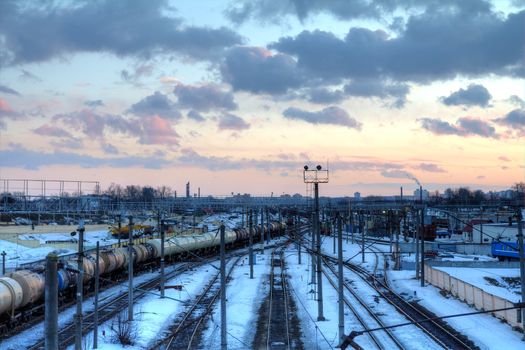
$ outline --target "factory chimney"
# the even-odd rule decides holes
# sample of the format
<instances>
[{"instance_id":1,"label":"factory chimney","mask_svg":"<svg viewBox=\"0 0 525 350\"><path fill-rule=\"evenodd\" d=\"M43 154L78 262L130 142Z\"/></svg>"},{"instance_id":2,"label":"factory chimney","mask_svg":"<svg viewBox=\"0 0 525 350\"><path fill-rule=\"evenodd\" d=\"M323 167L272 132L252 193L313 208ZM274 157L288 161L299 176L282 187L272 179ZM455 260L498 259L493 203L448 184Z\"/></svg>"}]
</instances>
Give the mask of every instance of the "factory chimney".
<instances>
[{"instance_id":1,"label":"factory chimney","mask_svg":"<svg viewBox=\"0 0 525 350\"><path fill-rule=\"evenodd\" d=\"M187 182L186 187L186 198L190 198L190 182Z\"/></svg>"}]
</instances>

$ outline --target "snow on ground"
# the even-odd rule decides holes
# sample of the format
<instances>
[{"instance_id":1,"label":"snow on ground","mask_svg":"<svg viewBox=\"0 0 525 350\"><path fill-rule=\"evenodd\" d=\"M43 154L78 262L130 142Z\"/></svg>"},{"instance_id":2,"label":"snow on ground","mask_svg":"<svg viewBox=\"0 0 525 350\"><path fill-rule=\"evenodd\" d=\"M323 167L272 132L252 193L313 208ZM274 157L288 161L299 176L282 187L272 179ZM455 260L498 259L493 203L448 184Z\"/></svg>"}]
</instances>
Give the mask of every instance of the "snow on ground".
<instances>
[{"instance_id":1,"label":"snow on ground","mask_svg":"<svg viewBox=\"0 0 525 350\"><path fill-rule=\"evenodd\" d=\"M519 287L519 283L512 289L504 279L507 278L519 278L520 274L518 267L514 269L482 268L447 267L434 267L435 269L443 271L447 273L451 276L473 285L487 292L503 298L515 303L521 300Z\"/></svg>"},{"instance_id":2,"label":"snow on ground","mask_svg":"<svg viewBox=\"0 0 525 350\"><path fill-rule=\"evenodd\" d=\"M63 255L72 253L75 251L68 249L62 249L56 250L55 248L47 246L43 247L35 248L29 248L19 244L8 242L9 241L0 240L0 251L4 251L6 254L6 270L10 270L14 269L20 265L27 263L44 259L46 255L55 250L59 255Z\"/></svg>"},{"instance_id":3,"label":"snow on ground","mask_svg":"<svg viewBox=\"0 0 525 350\"><path fill-rule=\"evenodd\" d=\"M259 251L253 256L256 257L254 268L254 278L250 280L249 275L250 269L248 256L243 257L232 273L232 278L227 287L227 339L228 349L234 350L236 349L250 349L256 332L259 308L269 292L268 277L269 279L271 249L267 248L263 253ZM207 324L207 328L203 335L202 349L220 349L221 340L220 327L221 320L220 315L220 305L217 304L210 319Z\"/></svg>"},{"instance_id":4,"label":"snow on ground","mask_svg":"<svg viewBox=\"0 0 525 350\"><path fill-rule=\"evenodd\" d=\"M492 350L525 349L525 344L521 339L521 333L512 330L510 326L489 315L472 315L470 316L446 319L446 322L473 341L483 350L488 349ZM442 316L462 313L475 312L475 309L460 301L451 297L445 297L439 293L439 289L429 285L420 288L420 281L416 280L414 271L389 271L389 280L393 288L399 292L404 294L409 298L417 298L420 304L438 316Z\"/></svg>"},{"instance_id":5,"label":"snow on ground","mask_svg":"<svg viewBox=\"0 0 525 350\"><path fill-rule=\"evenodd\" d=\"M20 240L36 240L40 242L40 244L45 244L48 242L78 242L78 235L73 236L69 233L59 233L51 232L53 233L33 234L23 234L18 236ZM96 245L96 242L99 241L101 245L110 245L118 242L118 239L113 238L110 233L106 230L98 230L94 231L85 231L84 236L84 243L86 248L88 248Z\"/></svg>"},{"instance_id":6,"label":"snow on ground","mask_svg":"<svg viewBox=\"0 0 525 350\"><path fill-rule=\"evenodd\" d=\"M184 290L165 289L165 298L161 299L158 291L142 298L139 302L134 305L134 313L133 330L135 341L134 345L123 347L128 350L143 349L147 349L157 341L161 339L165 332L168 332L170 328L179 314L184 311L184 303L195 298L202 290L209 281L218 271L208 264L203 266L189 271L175 278L171 279L166 282L165 286L182 285ZM122 345L116 343L115 337L116 333L113 329L117 328L118 324L117 317L99 326L99 349L123 349ZM93 333L92 332L83 340L87 344L92 344ZM127 320L127 308L122 315L122 320ZM70 349L75 348L71 345ZM219 263L214 262L215 265Z\"/></svg>"}]
</instances>

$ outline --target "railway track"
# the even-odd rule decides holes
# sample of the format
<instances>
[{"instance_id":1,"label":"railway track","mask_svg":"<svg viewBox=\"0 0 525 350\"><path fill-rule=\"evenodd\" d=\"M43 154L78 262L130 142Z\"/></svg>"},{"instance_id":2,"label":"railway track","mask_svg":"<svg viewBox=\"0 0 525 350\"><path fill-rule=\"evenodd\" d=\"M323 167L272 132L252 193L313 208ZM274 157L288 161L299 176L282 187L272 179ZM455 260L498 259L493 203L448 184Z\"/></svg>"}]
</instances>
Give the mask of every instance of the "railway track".
<instances>
[{"instance_id":1,"label":"railway track","mask_svg":"<svg viewBox=\"0 0 525 350\"><path fill-rule=\"evenodd\" d=\"M116 297L99 306L99 324L109 320L119 313L127 308L128 302L128 292L123 292ZM62 326L58 333L59 348L64 349L75 342L75 326L74 319ZM133 297L135 302L143 297L151 291L157 288L160 283L160 276L142 283L136 286ZM205 264L204 260L197 262L193 262L183 263L174 270L164 276L166 280L173 278L177 276L191 268ZM94 312L89 312L83 315L83 323L82 334L85 335L94 329ZM36 343L28 348L31 350L40 350L45 348L45 340L41 339Z\"/></svg>"},{"instance_id":2,"label":"railway track","mask_svg":"<svg viewBox=\"0 0 525 350\"><path fill-rule=\"evenodd\" d=\"M290 322L290 313L289 302L286 279L287 279L284 268L284 263L283 248L272 250L271 261L270 284L268 320L267 325L266 349L291 349Z\"/></svg>"},{"instance_id":3,"label":"railway track","mask_svg":"<svg viewBox=\"0 0 525 350\"><path fill-rule=\"evenodd\" d=\"M356 291L344 283L343 288L352 295L352 301L347 297L348 293L343 297L344 303L352 312L364 329L379 328L386 326L376 313L359 295ZM376 345L378 349L397 349L404 350L405 346L400 342L390 329L386 329L382 331L367 333L372 343ZM329 272L325 269L323 269L323 273L330 284L337 290L337 285L336 280L338 277L334 264L329 260L323 258L323 262L328 268Z\"/></svg>"},{"instance_id":4,"label":"railway track","mask_svg":"<svg viewBox=\"0 0 525 350\"><path fill-rule=\"evenodd\" d=\"M427 320L436 317L414 301L410 303L390 288L386 282L386 271L384 271L382 278L377 278L375 273L371 273L362 267L345 261L344 266L352 271L376 291L383 298L396 308L396 310L406 317L410 321L412 322L430 337L436 343L445 349L479 349L470 340L455 330L443 321L437 320ZM336 258L325 256L328 260L335 262ZM378 257L376 257L376 266L375 270L377 270Z\"/></svg>"},{"instance_id":5,"label":"railway track","mask_svg":"<svg viewBox=\"0 0 525 350\"><path fill-rule=\"evenodd\" d=\"M217 273L206 286L204 290L190 305L179 319L175 325L171 327L171 333L168 337L154 345L149 349L194 349L198 344L198 337L202 330L204 322L212 311L215 303L220 294L220 285L219 281L220 273ZM226 281L228 281L232 272L239 261L245 254L235 257L228 271ZM233 258L230 258L228 262Z\"/></svg>"}]
</instances>

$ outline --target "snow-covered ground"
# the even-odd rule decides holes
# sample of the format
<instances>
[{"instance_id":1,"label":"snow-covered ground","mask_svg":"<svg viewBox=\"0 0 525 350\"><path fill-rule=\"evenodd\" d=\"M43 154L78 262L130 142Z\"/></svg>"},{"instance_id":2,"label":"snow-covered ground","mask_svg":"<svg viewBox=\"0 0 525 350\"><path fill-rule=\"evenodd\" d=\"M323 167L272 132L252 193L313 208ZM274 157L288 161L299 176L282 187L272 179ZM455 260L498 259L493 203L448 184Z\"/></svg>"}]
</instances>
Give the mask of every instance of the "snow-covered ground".
<instances>
[{"instance_id":1,"label":"snow-covered ground","mask_svg":"<svg viewBox=\"0 0 525 350\"><path fill-rule=\"evenodd\" d=\"M509 285L508 279L518 279L520 275L519 269L478 268L450 267L433 267L436 269L446 272L451 276L473 285L487 292L513 302L517 302L521 301L519 280L517 282L514 286Z\"/></svg>"},{"instance_id":2,"label":"snow-covered ground","mask_svg":"<svg viewBox=\"0 0 525 350\"><path fill-rule=\"evenodd\" d=\"M68 249L56 249L48 246L36 248L29 248L19 244L8 242L9 241L0 240L0 251L4 251L6 254L6 270L8 271L17 267L22 264L40 260L45 258L46 255L55 250L60 255L72 253L75 251Z\"/></svg>"}]
</instances>

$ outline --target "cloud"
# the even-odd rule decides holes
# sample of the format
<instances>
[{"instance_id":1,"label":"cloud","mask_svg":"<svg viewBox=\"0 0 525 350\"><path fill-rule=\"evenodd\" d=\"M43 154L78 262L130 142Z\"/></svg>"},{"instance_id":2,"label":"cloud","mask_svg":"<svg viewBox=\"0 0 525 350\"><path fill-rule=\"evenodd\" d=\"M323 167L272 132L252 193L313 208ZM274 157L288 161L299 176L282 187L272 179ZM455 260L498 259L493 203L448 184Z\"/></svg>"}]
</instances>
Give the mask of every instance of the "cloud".
<instances>
[{"instance_id":1,"label":"cloud","mask_svg":"<svg viewBox=\"0 0 525 350\"><path fill-rule=\"evenodd\" d=\"M9 88L9 87L4 85L0 85L0 93L11 94L11 95L20 96L20 93L13 89Z\"/></svg>"},{"instance_id":2,"label":"cloud","mask_svg":"<svg viewBox=\"0 0 525 350\"><path fill-rule=\"evenodd\" d=\"M423 128L432 133L438 135L448 135L471 136L478 136L490 138L498 138L495 128L485 121L476 118L468 117L458 118L457 124L453 125L448 122L438 119L426 118L422 118L418 120Z\"/></svg>"},{"instance_id":3,"label":"cloud","mask_svg":"<svg viewBox=\"0 0 525 350\"><path fill-rule=\"evenodd\" d=\"M219 129L222 130L233 130L240 131L245 130L250 128L250 124L246 122L241 118L235 115L228 113L226 113L219 118Z\"/></svg>"},{"instance_id":4,"label":"cloud","mask_svg":"<svg viewBox=\"0 0 525 350\"><path fill-rule=\"evenodd\" d=\"M396 178L411 179L415 177L409 172L404 170L402 170L396 169L390 170L387 169L380 172L383 177L390 178Z\"/></svg>"},{"instance_id":5,"label":"cloud","mask_svg":"<svg viewBox=\"0 0 525 350\"><path fill-rule=\"evenodd\" d=\"M139 116L144 116L159 115L168 118L176 120L180 119L182 116L180 112L176 109L176 105L168 99L169 98L158 91L157 90L154 94L146 97L131 106L127 111Z\"/></svg>"},{"instance_id":6,"label":"cloud","mask_svg":"<svg viewBox=\"0 0 525 350\"><path fill-rule=\"evenodd\" d=\"M100 107L104 106L104 104L102 100L98 99L99 100L86 100L84 103L84 105L92 108Z\"/></svg>"},{"instance_id":7,"label":"cloud","mask_svg":"<svg viewBox=\"0 0 525 350\"><path fill-rule=\"evenodd\" d=\"M192 110L187 113L187 118L191 119L198 122L203 122L207 119L201 115L199 112Z\"/></svg>"},{"instance_id":8,"label":"cloud","mask_svg":"<svg viewBox=\"0 0 525 350\"><path fill-rule=\"evenodd\" d=\"M453 105L474 106L487 107L492 97L488 90L484 86L476 84L471 84L465 89L460 89L452 93L447 97L441 97L440 99L442 103L449 106Z\"/></svg>"},{"instance_id":9,"label":"cloud","mask_svg":"<svg viewBox=\"0 0 525 350\"><path fill-rule=\"evenodd\" d=\"M115 146L108 143L103 143L102 146L103 151L107 154L115 154L115 155L119 153L118 149Z\"/></svg>"},{"instance_id":10,"label":"cloud","mask_svg":"<svg viewBox=\"0 0 525 350\"><path fill-rule=\"evenodd\" d=\"M222 76L224 81L232 85L233 89L237 91L241 90L254 93L279 94L285 93L288 89L300 87L306 80L297 67L297 62L290 55L276 54L262 48L252 47L236 47L228 51L221 67Z\"/></svg>"},{"instance_id":11,"label":"cloud","mask_svg":"<svg viewBox=\"0 0 525 350\"><path fill-rule=\"evenodd\" d=\"M84 148L84 145L82 140L73 138L65 138L67 139L53 140L49 143L57 149L67 149L69 150L74 149L80 149Z\"/></svg>"},{"instance_id":12,"label":"cloud","mask_svg":"<svg viewBox=\"0 0 525 350\"><path fill-rule=\"evenodd\" d=\"M429 163L422 163L417 166L414 168L419 169L428 172L438 173L442 173L446 172L444 169L435 164Z\"/></svg>"},{"instance_id":13,"label":"cloud","mask_svg":"<svg viewBox=\"0 0 525 350\"><path fill-rule=\"evenodd\" d=\"M291 107L285 110L283 113L284 118L302 120L312 124L327 124L340 125L359 130L362 128L362 124L353 118L349 116L347 112L339 107L335 106L332 106L316 112L311 112L300 109L299 108Z\"/></svg>"},{"instance_id":14,"label":"cloud","mask_svg":"<svg viewBox=\"0 0 525 350\"><path fill-rule=\"evenodd\" d=\"M500 118L494 119L495 122L508 127L521 129L525 128L525 109L515 109L505 115L504 117Z\"/></svg>"},{"instance_id":15,"label":"cloud","mask_svg":"<svg viewBox=\"0 0 525 350\"><path fill-rule=\"evenodd\" d=\"M21 73L19 77L22 80L30 81L35 82L42 82L42 79L38 77L32 73L26 70L22 70L24 69L20 70ZM0 67L2 62L0 60Z\"/></svg>"},{"instance_id":16,"label":"cloud","mask_svg":"<svg viewBox=\"0 0 525 350\"><path fill-rule=\"evenodd\" d=\"M504 156L499 156L498 159L505 162L510 162L510 159L508 157Z\"/></svg>"},{"instance_id":17,"label":"cloud","mask_svg":"<svg viewBox=\"0 0 525 350\"><path fill-rule=\"evenodd\" d=\"M139 135L139 142L143 144L159 144L170 145L174 146L179 144L179 136L176 132L171 126L168 120L162 118L159 116L155 115L153 116L148 116L141 119L142 124L141 127L141 131Z\"/></svg>"},{"instance_id":18,"label":"cloud","mask_svg":"<svg viewBox=\"0 0 525 350\"><path fill-rule=\"evenodd\" d=\"M235 23L239 24L251 19L257 19L263 22L269 21L274 22L288 15L296 16L301 22L310 17L321 14L328 14L342 20L363 18L370 19L380 18L384 20L383 16L391 14L397 9L406 10L411 8L439 10L448 9L468 14L487 13L491 7L490 3L483 0L463 1L441 0L411 1L379 1L315 0L304 1L296 0L245 0L232 2L226 12L226 16Z\"/></svg>"},{"instance_id":19,"label":"cloud","mask_svg":"<svg viewBox=\"0 0 525 350\"><path fill-rule=\"evenodd\" d=\"M136 137L141 144L153 144L178 145L180 137L173 128L168 120L158 115L146 115L139 118L126 118L118 115L104 114L98 114L91 110L86 109L80 111L64 114L55 115L52 120L71 127L77 130L81 130L85 135L91 139L100 141L102 146L108 142L105 141L107 129L114 133L119 133Z\"/></svg>"},{"instance_id":20,"label":"cloud","mask_svg":"<svg viewBox=\"0 0 525 350\"><path fill-rule=\"evenodd\" d=\"M44 61L70 54L82 52L108 52L118 56L133 56L147 59L158 53L179 54L196 59L208 59L219 56L224 48L241 43L239 35L225 27L215 29L204 27L184 26L181 19L172 16L173 9L167 0L137 1L128 2L124 1L103 0L74 3L75 5L64 3L48 4L25 2L2 2L0 18L0 35L3 39L4 53L0 58L0 66Z\"/></svg>"},{"instance_id":21,"label":"cloud","mask_svg":"<svg viewBox=\"0 0 525 350\"><path fill-rule=\"evenodd\" d=\"M118 168L134 167L157 168L162 164L164 160L153 157L121 157L101 158L88 155L69 152L40 152L27 149L20 145L15 145L11 144L9 148L0 150L0 157L2 160L2 167L9 167L33 170L37 170L43 167L57 165L67 165L80 166L86 168L93 168L103 166L108 166Z\"/></svg>"},{"instance_id":22,"label":"cloud","mask_svg":"<svg viewBox=\"0 0 525 350\"><path fill-rule=\"evenodd\" d=\"M516 95L512 95L508 98L508 102L517 106L523 109L524 107L525 109L525 101L518 96Z\"/></svg>"},{"instance_id":23,"label":"cloud","mask_svg":"<svg viewBox=\"0 0 525 350\"><path fill-rule=\"evenodd\" d=\"M206 112L214 109L229 110L234 110L238 108L237 104L234 101L234 97L232 91L223 91L218 85L212 84L208 84L200 86L195 86L180 84L179 82L174 89L174 93L178 99L178 105L183 108L189 108L198 111L204 111Z\"/></svg>"},{"instance_id":24,"label":"cloud","mask_svg":"<svg viewBox=\"0 0 525 350\"><path fill-rule=\"evenodd\" d=\"M475 178L478 179L484 179L487 178L483 175L479 175Z\"/></svg>"},{"instance_id":25,"label":"cloud","mask_svg":"<svg viewBox=\"0 0 525 350\"><path fill-rule=\"evenodd\" d=\"M409 92L409 87L407 84L391 82L386 82L381 79L355 79L344 86L344 92L348 95L362 97L377 97L382 99L389 98L394 98L393 107L400 108L404 106L406 102L406 97Z\"/></svg>"},{"instance_id":26,"label":"cloud","mask_svg":"<svg viewBox=\"0 0 525 350\"><path fill-rule=\"evenodd\" d=\"M40 135L56 137L61 137L72 138L72 136L69 132L62 128L56 126L45 124L33 130L34 133Z\"/></svg>"},{"instance_id":27,"label":"cloud","mask_svg":"<svg viewBox=\"0 0 525 350\"><path fill-rule=\"evenodd\" d=\"M329 104L341 102L345 98L343 91L339 90L330 90L326 88L320 87L312 88L309 92L308 97L308 101L313 103L324 104Z\"/></svg>"},{"instance_id":28,"label":"cloud","mask_svg":"<svg viewBox=\"0 0 525 350\"><path fill-rule=\"evenodd\" d=\"M269 47L284 54L291 55L297 59L297 67L305 71L308 76L326 79L386 79L403 82L427 82L454 78L459 75L464 76L483 76L489 74L508 76L524 76L523 50L525 11L510 14L505 18L493 12L485 12L475 16L449 10L434 11L430 10L413 15L408 18L404 31L393 37L380 30L352 27L343 39L332 33L319 30L302 32L294 37L284 37Z\"/></svg>"}]
</instances>

